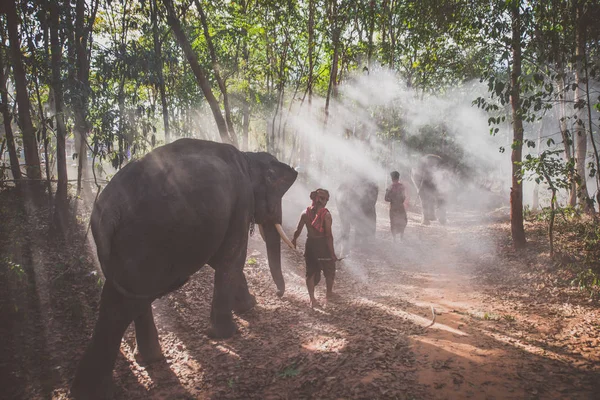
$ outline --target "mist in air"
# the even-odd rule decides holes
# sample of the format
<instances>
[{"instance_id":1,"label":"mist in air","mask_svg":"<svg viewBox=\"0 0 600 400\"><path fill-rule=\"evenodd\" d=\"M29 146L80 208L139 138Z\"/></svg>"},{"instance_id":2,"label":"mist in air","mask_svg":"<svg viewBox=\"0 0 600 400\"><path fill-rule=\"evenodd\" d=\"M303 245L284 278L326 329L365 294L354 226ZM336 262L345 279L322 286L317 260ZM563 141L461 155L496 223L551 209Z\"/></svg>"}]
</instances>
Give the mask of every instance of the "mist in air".
<instances>
[{"instance_id":1,"label":"mist in air","mask_svg":"<svg viewBox=\"0 0 600 400\"><path fill-rule=\"evenodd\" d=\"M384 201L385 188L391 183L389 173L398 170L409 194L409 224L406 231L403 254L403 260L430 262L443 260L449 268L459 264L461 260L449 258L448 246L441 243L451 238L459 220L462 227L466 218L475 224L488 218L488 213L500 210L503 215L508 216L510 180L510 151L501 154L500 146L510 149L510 124L505 125L496 135L490 136L489 115L471 104L474 99L487 94L487 88L479 83L472 83L448 92L442 96L433 96L412 90L392 72L379 68L368 73L357 74L340 86L337 101L331 101L327 120L324 113L325 99L314 97L312 104L296 102L281 118L286 127L286 143L280 143L276 154L280 160L290 164L299 171L298 179L284 198L284 225L290 234L294 231L300 215L310 203L309 192L320 187L329 190L331 197L328 207L333 213L335 240L339 238L339 217L336 206L336 193L339 186L348 179L358 177L376 182L379 188L377 211L378 227L374 241L358 250L382 254L393 245L389 228L388 206ZM443 227L436 222L429 227L420 227L421 211L416 189L410 179L410 168L425 154L433 152L420 144L432 139L425 135L437 137L437 146L443 148L448 162L436 178L448 196L449 225ZM482 238L478 243L459 243L465 256L493 253L495 247ZM362 258L350 255L344 262L344 268L361 281L367 280L366 271L358 260ZM394 137L382 137L381 131L395 125ZM367 243L353 233L350 239L352 244ZM436 244L423 238L430 231L436 238ZM304 244L305 230L298 243Z\"/></svg>"},{"instance_id":2,"label":"mist in air","mask_svg":"<svg viewBox=\"0 0 600 400\"><path fill-rule=\"evenodd\" d=\"M297 138L297 144L289 140L278 151L280 159L298 169L300 178L286 197L287 201L307 203L310 190L319 187L327 188L335 199L335 191L342 182L355 176L361 176L376 181L380 189L379 201L383 201L383 191L390 182L389 173L396 169L415 197L417 191L410 182L410 169L422 155L433 152L419 144L430 139L421 135L438 135L438 147L444 147L449 162L439 180L455 200L448 205L452 211L458 204L465 209L489 210L507 205L498 202L490 204L491 198L505 195L507 203L510 184L510 154L500 152L501 145L510 149L510 135L503 129L493 137L489 135L488 115L471 104L475 97L486 94L486 88L476 83L449 92L443 96L428 96L410 89L394 74L384 69L377 69L368 74L358 74L339 87L338 101L331 101L329 115L325 123L324 98L314 98L311 105L296 103L283 118L287 120L287 137ZM305 159L289 156L292 148L303 148L308 155ZM381 138L380 132L395 125L394 138ZM302 199L292 198L302 194Z\"/></svg>"}]
</instances>

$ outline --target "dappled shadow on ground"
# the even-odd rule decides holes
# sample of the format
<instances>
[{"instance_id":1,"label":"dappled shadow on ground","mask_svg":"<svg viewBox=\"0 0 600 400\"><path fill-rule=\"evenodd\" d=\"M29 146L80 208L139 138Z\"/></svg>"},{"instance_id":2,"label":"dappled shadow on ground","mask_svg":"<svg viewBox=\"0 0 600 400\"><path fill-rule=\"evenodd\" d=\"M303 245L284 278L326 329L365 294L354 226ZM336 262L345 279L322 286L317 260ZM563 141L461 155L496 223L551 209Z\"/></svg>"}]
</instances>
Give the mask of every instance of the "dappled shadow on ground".
<instances>
[{"instance_id":1,"label":"dappled shadow on ground","mask_svg":"<svg viewBox=\"0 0 600 400\"><path fill-rule=\"evenodd\" d=\"M12 194L10 190L0 191L0 262L0 280L2 288L0 292L0 349L0 386L6 390L9 397L20 398L30 395L48 397L52 389L52 371L48 370L49 357L45 334L38 336L38 332L43 332L45 328L43 321L37 280L34 264L34 232L29 231L32 226L28 221L28 211L22 198ZM29 387L30 382L40 382L36 387Z\"/></svg>"},{"instance_id":2,"label":"dappled shadow on ground","mask_svg":"<svg viewBox=\"0 0 600 400\"><path fill-rule=\"evenodd\" d=\"M59 398L65 395L78 361L89 339L95 320L101 286L92 255L85 237L87 225L71 220L65 234L59 234L51 227L52 209L45 203L34 205L17 196L13 190L7 189L0 191L0 287L0 338L0 385L3 389L2 397L10 399L38 399Z\"/></svg>"},{"instance_id":3,"label":"dappled shadow on ground","mask_svg":"<svg viewBox=\"0 0 600 400\"><path fill-rule=\"evenodd\" d=\"M395 317L377 309L343 300L312 311L305 301L293 291L280 300L271 293L259 298L259 305L253 310L236 318L240 332L230 340L212 341L203 334L208 327L209 297L195 297L194 293L202 293L202 288L211 286L213 272L206 270L196 275L182 291L171 295L158 309L158 318L165 333L175 335L178 346L200 365L202 376L191 376L191 371L178 370L180 374L194 381L186 385L197 395L219 398L272 398L307 397L328 398L333 388L338 396L346 397L365 396L375 388L382 394L403 396L407 393L419 394L418 386L409 384L414 381L411 364L412 360L407 344L407 334L420 328L408 320Z\"/></svg>"}]
</instances>

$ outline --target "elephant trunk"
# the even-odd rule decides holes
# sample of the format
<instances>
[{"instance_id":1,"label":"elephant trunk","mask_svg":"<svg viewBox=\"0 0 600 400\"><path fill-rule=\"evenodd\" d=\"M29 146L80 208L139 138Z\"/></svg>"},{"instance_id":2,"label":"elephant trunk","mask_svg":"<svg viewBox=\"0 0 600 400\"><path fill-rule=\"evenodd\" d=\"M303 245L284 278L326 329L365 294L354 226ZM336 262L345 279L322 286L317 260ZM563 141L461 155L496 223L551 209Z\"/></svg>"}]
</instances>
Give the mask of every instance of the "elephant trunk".
<instances>
[{"instance_id":1,"label":"elephant trunk","mask_svg":"<svg viewBox=\"0 0 600 400\"><path fill-rule=\"evenodd\" d=\"M282 272L281 265L281 238L275 224L263 224L261 230L266 243L268 262L272 277L277 287L277 294L279 297L283 296L285 289L285 283Z\"/></svg>"}]
</instances>

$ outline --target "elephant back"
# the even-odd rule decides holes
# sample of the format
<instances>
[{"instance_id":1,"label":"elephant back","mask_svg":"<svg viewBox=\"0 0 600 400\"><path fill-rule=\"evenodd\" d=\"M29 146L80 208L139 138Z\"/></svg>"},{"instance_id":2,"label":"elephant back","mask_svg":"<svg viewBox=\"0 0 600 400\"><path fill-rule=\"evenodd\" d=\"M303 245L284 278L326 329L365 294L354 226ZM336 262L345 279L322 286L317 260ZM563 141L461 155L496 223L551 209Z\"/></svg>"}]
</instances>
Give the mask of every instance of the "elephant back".
<instances>
[{"instance_id":1,"label":"elephant back","mask_svg":"<svg viewBox=\"0 0 600 400\"><path fill-rule=\"evenodd\" d=\"M105 276L127 295L133 297L155 297L171 290L204 265L218 250L237 212L248 216L248 225L253 206L253 193L246 158L234 146L193 139L181 139L170 144L160 147L139 160L129 164L117 173L101 194L92 214L92 232L97 245L98 256Z\"/></svg>"}]
</instances>

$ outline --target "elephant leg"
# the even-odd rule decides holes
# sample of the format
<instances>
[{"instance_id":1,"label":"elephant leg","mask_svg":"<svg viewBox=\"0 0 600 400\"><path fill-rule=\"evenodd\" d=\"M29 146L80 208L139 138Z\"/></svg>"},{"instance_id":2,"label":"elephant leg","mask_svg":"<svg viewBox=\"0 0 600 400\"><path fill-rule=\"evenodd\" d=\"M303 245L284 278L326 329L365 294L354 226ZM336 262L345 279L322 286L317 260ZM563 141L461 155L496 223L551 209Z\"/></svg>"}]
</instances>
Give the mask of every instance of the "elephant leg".
<instances>
[{"instance_id":1,"label":"elephant leg","mask_svg":"<svg viewBox=\"0 0 600 400\"><path fill-rule=\"evenodd\" d=\"M350 237L351 225L349 221L345 218L340 215L341 223L340 241L341 255L348 255L350 252Z\"/></svg>"},{"instance_id":2,"label":"elephant leg","mask_svg":"<svg viewBox=\"0 0 600 400\"><path fill-rule=\"evenodd\" d=\"M110 281L105 281L101 296L99 315L91 341L80 362L71 388L71 395L77 399L103 399L110 398L112 386L112 372L120 347L122 337L129 324L149 306L149 301L132 299L126 297L116 290Z\"/></svg>"},{"instance_id":3,"label":"elephant leg","mask_svg":"<svg viewBox=\"0 0 600 400\"><path fill-rule=\"evenodd\" d=\"M447 221L447 214L445 200L441 198L438 198L437 203L438 212L439 216L439 220L440 224L445 225Z\"/></svg>"},{"instance_id":4,"label":"elephant leg","mask_svg":"<svg viewBox=\"0 0 600 400\"><path fill-rule=\"evenodd\" d=\"M136 336L136 349L134 353L136 360L141 364L149 364L164 359L159 342L158 332L154 322L153 314L151 305L148 305L145 311L137 317L134 320Z\"/></svg>"},{"instance_id":5,"label":"elephant leg","mask_svg":"<svg viewBox=\"0 0 600 400\"><path fill-rule=\"evenodd\" d=\"M253 308L257 303L255 298L249 291L249 290L246 278L242 270L240 270L237 275L236 284L237 282L237 287L234 299L234 304L233 308L236 313L239 314L243 313Z\"/></svg>"},{"instance_id":6,"label":"elephant leg","mask_svg":"<svg viewBox=\"0 0 600 400\"><path fill-rule=\"evenodd\" d=\"M422 224L425 225L429 225L430 221L429 216L429 208L428 199L426 194L422 192L422 193L418 194L421 200L422 214Z\"/></svg>"},{"instance_id":7,"label":"elephant leg","mask_svg":"<svg viewBox=\"0 0 600 400\"><path fill-rule=\"evenodd\" d=\"M377 215L375 207L375 205L373 205L373 206L369 211L368 215L369 223L369 233L372 237L376 237L377 225Z\"/></svg>"},{"instance_id":8,"label":"elephant leg","mask_svg":"<svg viewBox=\"0 0 600 400\"><path fill-rule=\"evenodd\" d=\"M428 225L432 221L436 220L434 211L435 207L435 198L433 194L430 190L423 190L420 196L422 201L423 215L423 224Z\"/></svg>"},{"instance_id":9,"label":"elephant leg","mask_svg":"<svg viewBox=\"0 0 600 400\"><path fill-rule=\"evenodd\" d=\"M214 289L211 312L211 328L208 333L210 337L219 338L228 338L234 335L236 331L236 327L233 321L232 315L232 311L236 286L233 280L232 271L225 267L215 267Z\"/></svg>"},{"instance_id":10,"label":"elephant leg","mask_svg":"<svg viewBox=\"0 0 600 400\"><path fill-rule=\"evenodd\" d=\"M434 221L436 220L435 211L435 206L434 199L432 199L431 196L428 200L427 207L427 219L430 221Z\"/></svg>"},{"instance_id":11,"label":"elephant leg","mask_svg":"<svg viewBox=\"0 0 600 400\"><path fill-rule=\"evenodd\" d=\"M433 194L430 198L430 209L429 214L430 212L430 220L434 221L437 220L436 212L436 208L437 198L435 194Z\"/></svg>"}]
</instances>

